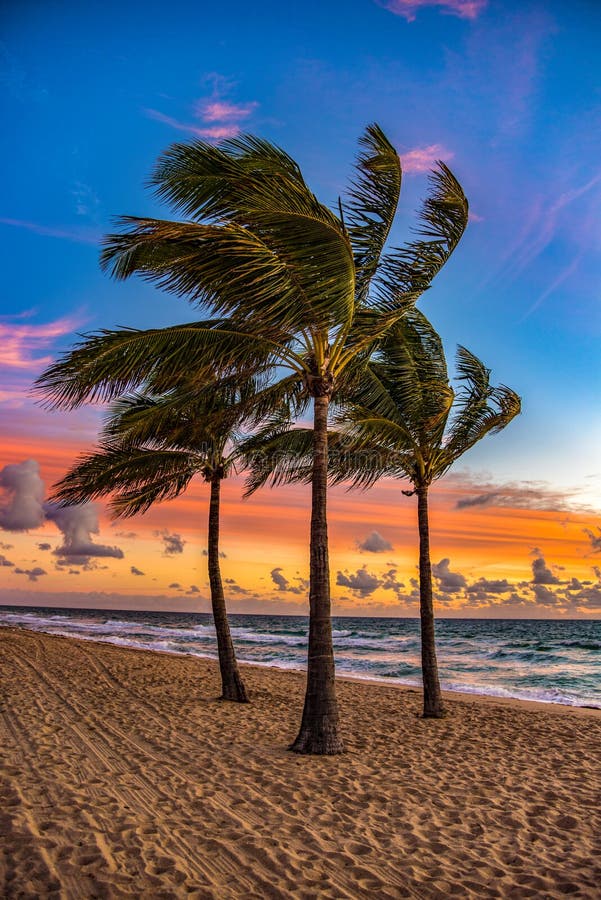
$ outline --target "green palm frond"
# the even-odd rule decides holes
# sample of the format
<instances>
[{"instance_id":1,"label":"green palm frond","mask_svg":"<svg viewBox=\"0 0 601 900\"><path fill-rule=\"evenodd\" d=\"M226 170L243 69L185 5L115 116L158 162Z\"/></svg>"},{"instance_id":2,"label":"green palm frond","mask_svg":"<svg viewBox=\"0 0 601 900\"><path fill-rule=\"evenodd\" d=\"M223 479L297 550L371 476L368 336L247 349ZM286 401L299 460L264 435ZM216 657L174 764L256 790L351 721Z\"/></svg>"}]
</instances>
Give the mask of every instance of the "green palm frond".
<instances>
[{"instance_id":1,"label":"green palm frond","mask_svg":"<svg viewBox=\"0 0 601 900\"><path fill-rule=\"evenodd\" d=\"M420 435L413 433L411 428L403 421L398 409L394 419L388 419L384 417L375 415L367 408L352 406L347 410L343 434L358 447L366 448L377 447L379 451L389 453L398 452L404 454L412 453L421 459Z\"/></svg>"},{"instance_id":2,"label":"green palm frond","mask_svg":"<svg viewBox=\"0 0 601 900\"><path fill-rule=\"evenodd\" d=\"M298 328L309 322L328 329L340 317L347 319L352 309L354 285L354 269L350 245L344 233L327 222L301 214L268 209L255 214L251 223L230 222L218 225L123 217L119 221L125 231L107 236L100 264L116 278L125 279L135 273L165 290L206 306L218 315L235 316L241 323L251 318L256 327L278 328L282 331Z\"/></svg>"},{"instance_id":3,"label":"green palm frond","mask_svg":"<svg viewBox=\"0 0 601 900\"><path fill-rule=\"evenodd\" d=\"M258 384L248 416L245 420L245 425L249 428L254 428L269 420L275 410L285 409L287 418L296 420L306 414L309 408L311 399L306 390L304 380L294 373L290 375L284 375L271 383L262 386Z\"/></svg>"},{"instance_id":4,"label":"green palm frond","mask_svg":"<svg viewBox=\"0 0 601 900\"><path fill-rule=\"evenodd\" d=\"M444 444L444 453L449 460L453 461L473 446L487 434L501 431L521 410L521 400L517 393L504 385L490 387L490 372L477 357L465 348L460 346L457 351L457 369L463 385L457 396L457 401L449 432Z\"/></svg>"},{"instance_id":5,"label":"green palm frond","mask_svg":"<svg viewBox=\"0 0 601 900\"><path fill-rule=\"evenodd\" d=\"M124 447L144 447L148 449L162 448L167 443L170 448L178 450L194 450L205 453L222 454L229 429L229 422L224 422L222 415L205 412L199 397L193 395L183 396L176 391L171 394L158 398L139 395L126 395L110 407L101 434L101 440L118 441Z\"/></svg>"},{"instance_id":6,"label":"green palm frond","mask_svg":"<svg viewBox=\"0 0 601 900\"><path fill-rule=\"evenodd\" d=\"M355 259L357 291L357 306L362 305L367 297L371 280L375 273L395 216L400 195L402 178L400 160L398 154L377 123L368 126L359 140L360 151L357 160L355 177L347 193L349 198L343 204L346 227L350 237Z\"/></svg>"},{"instance_id":7,"label":"green palm frond","mask_svg":"<svg viewBox=\"0 0 601 900\"><path fill-rule=\"evenodd\" d=\"M348 382L350 389L344 392L335 422L342 427L349 415L370 418L370 414L395 423L404 429L414 442L419 443L419 434L424 428L432 432L435 428L442 436L455 394L448 383L445 354L439 337L424 315L414 308L403 315L383 336L372 349L372 355L361 369L354 365L351 371L356 377Z\"/></svg>"},{"instance_id":8,"label":"green palm frond","mask_svg":"<svg viewBox=\"0 0 601 900\"><path fill-rule=\"evenodd\" d=\"M158 196L169 203L173 209L193 218L219 221L232 220L261 209L303 212L339 227L337 217L317 200L305 183L297 163L279 147L267 141L251 135L240 135L222 142L217 146L201 141L174 144L160 157L150 180Z\"/></svg>"},{"instance_id":9,"label":"green palm frond","mask_svg":"<svg viewBox=\"0 0 601 900\"><path fill-rule=\"evenodd\" d=\"M109 506L115 516L130 516L148 509L153 503L174 498L186 489L192 476L200 469L203 460L194 454L181 451L123 447L118 444L103 443L97 452L81 457L64 478L55 485L51 499L64 506L82 503L112 494Z\"/></svg>"},{"instance_id":10,"label":"green palm frond","mask_svg":"<svg viewBox=\"0 0 601 900\"><path fill-rule=\"evenodd\" d=\"M109 408L101 436L108 440L118 440L121 444L155 446L167 443L174 449L188 449L211 448L212 453L222 455L230 434L246 422L253 423L256 417L256 400L265 390L262 378L242 377L240 372L199 387L190 382L183 382L174 389L162 395L137 393L122 396ZM265 409L269 408L265 399Z\"/></svg>"},{"instance_id":11,"label":"green palm frond","mask_svg":"<svg viewBox=\"0 0 601 900\"><path fill-rule=\"evenodd\" d=\"M217 313L247 317L251 312L258 325L278 319L298 328L304 324L329 329L351 318L354 301L354 259L348 235L338 216L317 200L305 183L296 164L281 149L250 136L240 136L217 147L197 141L187 145L177 144L161 159L152 179L159 194L179 210L206 221L171 223L158 220L121 219L126 232L109 236L102 258L103 265L121 279L136 272L175 293L186 295L191 301L207 303Z\"/></svg>"},{"instance_id":12,"label":"green palm frond","mask_svg":"<svg viewBox=\"0 0 601 900\"><path fill-rule=\"evenodd\" d=\"M367 429L364 434L349 432L332 435L329 440L329 454L330 482L335 485L342 484L349 490L354 489L367 490L374 486L376 482L385 477L399 479L414 478L416 474L416 456L410 449L402 450L398 444L392 448L377 440L377 428L371 431L372 439L368 439Z\"/></svg>"},{"instance_id":13,"label":"green palm frond","mask_svg":"<svg viewBox=\"0 0 601 900\"><path fill-rule=\"evenodd\" d=\"M307 483L311 481L313 465L313 431L309 428L291 428L292 423L283 414L279 422L276 417L259 431L240 445L239 452L244 461L248 473L245 485L244 496L248 497L265 484L269 484L274 487L290 483Z\"/></svg>"},{"instance_id":14,"label":"green palm frond","mask_svg":"<svg viewBox=\"0 0 601 900\"><path fill-rule=\"evenodd\" d=\"M469 209L467 200L459 183L448 167L439 161L430 178L432 192L425 201L419 216L420 224L417 230L418 239L383 255L374 283L375 301L378 307L386 310L407 308L415 302L414 297L427 290L433 279L448 260L467 227Z\"/></svg>"},{"instance_id":15,"label":"green palm frond","mask_svg":"<svg viewBox=\"0 0 601 900\"><path fill-rule=\"evenodd\" d=\"M295 483L308 484L312 481L313 464L313 433L311 429L291 427L292 423L283 418L279 424L275 420L265 429L243 442L240 448L248 474L245 485L245 496L249 496L268 483L272 487ZM408 471L413 474L413 455L409 452L400 451L396 445L392 451L383 441L375 442L367 438L367 430L365 435L354 432L328 431L328 462L329 480L332 485L343 484L348 488L368 489L384 476L403 478L408 477Z\"/></svg>"},{"instance_id":16,"label":"green palm frond","mask_svg":"<svg viewBox=\"0 0 601 900\"><path fill-rule=\"evenodd\" d=\"M144 383L150 384L155 393L166 392L186 378L201 384L220 376L227 377L240 369L257 373L268 370L275 361L287 356L288 351L265 338L229 327L229 323L218 320L146 330L133 329L105 330L83 336L83 340L44 371L34 384L34 390L50 408L74 408L87 401L110 401ZM293 366L295 362L294 354L290 352Z\"/></svg>"},{"instance_id":17,"label":"green palm frond","mask_svg":"<svg viewBox=\"0 0 601 900\"><path fill-rule=\"evenodd\" d=\"M461 388L455 393L449 383L444 352L440 339L426 318L418 310L411 310L394 327L381 343L375 356L337 411L334 422L354 448L371 454L362 467L356 465L352 474L348 466L332 461L335 471L334 480L349 480L352 485L368 486L384 475L409 478L415 485L427 485L444 474L461 455L487 434L502 430L520 411L520 397L506 386L490 387L490 372L479 359L463 347L457 349L457 368Z\"/></svg>"}]
</instances>

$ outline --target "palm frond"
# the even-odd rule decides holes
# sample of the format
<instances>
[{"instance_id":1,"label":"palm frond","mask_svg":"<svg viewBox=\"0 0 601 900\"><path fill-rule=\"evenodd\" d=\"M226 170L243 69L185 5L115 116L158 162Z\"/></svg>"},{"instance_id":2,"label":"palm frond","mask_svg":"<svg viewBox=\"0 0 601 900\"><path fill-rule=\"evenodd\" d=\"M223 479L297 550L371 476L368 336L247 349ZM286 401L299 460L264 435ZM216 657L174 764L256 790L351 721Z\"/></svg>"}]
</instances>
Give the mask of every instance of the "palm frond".
<instances>
[{"instance_id":1,"label":"palm frond","mask_svg":"<svg viewBox=\"0 0 601 900\"><path fill-rule=\"evenodd\" d=\"M184 381L175 388L162 395L137 393L122 396L109 408L101 436L108 440L118 440L124 445L168 446L175 449L200 451L201 446L208 453L219 456L223 454L225 446L233 434L245 424L255 422L257 414L257 397L261 396L264 410L271 408L264 393L267 389L263 377L248 377L242 372L236 372L228 377L223 377L197 386L194 382Z\"/></svg>"},{"instance_id":2,"label":"palm frond","mask_svg":"<svg viewBox=\"0 0 601 900\"><path fill-rule=\"evenodd\" d=\"M449 461L447 466L482 439L486 434L501 431L521 410L521 399L515 391L503 385L496 387L490 387L490 372L478 358L464 347L460 346L457 351L457 368L460 380L465 384L457 395L457 400L448 435L444 444L444 452Z\"/></svg>"},{"instance_id":3,"label":"palm frond","mask_svg":"<svg viewBox=\"0 0 601 900\"><path fill-rule=\"evenodd\" d=\"M292 423L282 415L281 420L274 419L265 427L241 444L238 451L244 462L248 472L243 496L247 497L266 484L274 487L291 483L310 483L313 469L313 431L309 428L291 428Z\"/></svg>"},{"instance_id":4,"label":"palm frond","mask_svg":"<svg viewBox=\"0 0 601 900\"><path fill-rule=\"evenodd\" d=\"M468 220L468 202L458 181L446 165L439 161L430 178L432 192L425 201L419 216L420 224L417 230L418 239L384 255L374 281L374 299L377 307L386 310L407 308L415 302L415 296L428 289L433 279L448 260L464 233Z\"/></svg>"},{"instance_id":5,"label":"palm frond","mask_svg":"<svg viewBox=\"0 0 601 900\"><path fill-rule=\"evenodd\" d=\"M407 312L387 337L382 347L378 370L387 387L404 421L410 424L415 433L425 430L429 435L429 441L441 439L455 394L449 383L446 360L441 339L426 317L418 310L414 308Z\"/></svg>"},{"instance_id":6,"label":"palm frond","mask_svg":"<svg viewBox=\"0 0 601 900\"><path fill-rule=\"evenodd\" d=\"M348 191L348 199L343 204L346 227L350 237L355 259L357 306L362 306L367 296L371 280L375 273L396 213L401 189L402 176L399 156L378 124L370 124L359 140L360 151L357 158L355 178Z\"/></svg>"},{"instance_id":7,"label":"palm frond","mask_svg":"<svg viewBox=\"0 0 601 900\"><path fill-rule=\"evenodd\" d=\"M255 213L244 223L232 221L219 225L123 217L119 220L124 231L107 236L100 264L116 278L125 279L135 273L165 290L208 307L216 314L237 317L241 322L251 318L255 326L290 330L311 324L328 330L340 317L346 322L352 311L354 284L354 267L350 245L344 232L319 218L296 212L265 209Z\"/></svg>"},{"instance_id":8,"label":"palm frond","mask_svg":"<svg viewBox=\"0 0 601 900\"><path fill-rule=\"evenodd\" d=\"M412 453L417 456L421 457L420 435L413 433L412 429L404 422L398 412L393 420L380 416L374 415L370 409L357 406L352 406L346 413L345 422L342 433L356 445L364 448L377 447L379 451L388 453L399 452L403 454Z\"/></svg>"},{"instance_id":9,"label":"palm frond","mask_svg":"<svg viewBox=\"0 0 601 900\"><path fill-rule=\"evenodd\" d=\"M339 227L337 217L317 200L307 186L297 163L278 146L252 135L243 134L222 142L217 146L201 141L173 144L159 159L150 180L158 196L169 203L173 209L193 218L218 221L228 220L235 221L253 211L279 208L283 211L304 211Z\"/></svg>"},{"instance_id":10,"label":"palm frond","mask_svg":"<svg viewBox=\"0 0 601 900\"><path fill-rule=\"evenodd\" d=\"M281 363L286 351L267 339L232 328L219 320L144 330L133 329L105 330L83 336L83 340L44 371L35 381L33 390L49 408L75 408L87 401L109 401L144 384L150 384L155 393L167 392L181 382L183 373L192 382L205 383L219 377L226 377L240 369L258 373L269 369L276 361Z\"/></svg>"},{"instance_id":11,"label":"palm frond","mask_svg":"<svg viewBox=\"0 0 601 900\"><path fill-rule=\"evenodd\" d=\"M55 485L51 498L62 506L74 505L112 494L112 498L109 505L114 515L127 517L146 510L155 502L175 498L185 489L193 475L200 469L202 462L195 454L179 451L124 447L118 444L103 443L97 452L81 457L66 475Z\"/></svg>"}]
</instances>

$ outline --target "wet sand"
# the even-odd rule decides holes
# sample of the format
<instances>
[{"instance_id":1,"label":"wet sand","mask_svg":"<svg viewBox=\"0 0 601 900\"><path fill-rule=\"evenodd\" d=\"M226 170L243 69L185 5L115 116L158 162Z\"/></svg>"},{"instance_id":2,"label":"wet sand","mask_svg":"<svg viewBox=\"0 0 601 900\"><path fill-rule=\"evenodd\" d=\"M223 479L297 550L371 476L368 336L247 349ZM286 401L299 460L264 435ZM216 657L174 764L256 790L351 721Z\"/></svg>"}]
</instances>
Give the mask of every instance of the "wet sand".
<instances>
[{"instance_id":1,"label":"wet sand","mask_svg":"<svg viewBox=\"0 0 601 900\"><path fill-rule=\"evenodd\" d=\"M601 712L448 694L448 717L441 721L421 721L418 691L340 679L341 718L347 753L337 758L300 757L285 751L298 726L305 680L300 673L246 666L242 670L253 700L247 707L218 702L217 665L212 662L2 628L0 637L0 896L82 898L304 898L552 898L601 896Z\"/></svg>"}]
</instances>

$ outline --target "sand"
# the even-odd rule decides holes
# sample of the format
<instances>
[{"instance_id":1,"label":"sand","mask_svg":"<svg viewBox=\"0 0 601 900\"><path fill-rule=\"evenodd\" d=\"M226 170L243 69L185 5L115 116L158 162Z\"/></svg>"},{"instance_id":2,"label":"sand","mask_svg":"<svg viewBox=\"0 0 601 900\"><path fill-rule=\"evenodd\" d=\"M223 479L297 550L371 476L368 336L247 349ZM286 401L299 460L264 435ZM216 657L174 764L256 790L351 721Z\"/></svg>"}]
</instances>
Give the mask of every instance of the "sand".
<instances>
[{"instance_id":1,"label":"sand","mask_svg":"<svg viewBox=\"0 0 601 900\"><path fill-rule=\"evenodd\" d=\"M284 749L298 726L304 683L302 674L255 667L242 668L254 702L246 707L219 702L216 663L0 628L0 790L0 895L4 897L264 898L548 898L601 896L600 829L599 821L601 713L462 696L448 699L449 716L440 722L419 719L420 693L392 686L339 681L339 698L347 753L335 758L298 757Z\"/></svg>"}]
</instances>

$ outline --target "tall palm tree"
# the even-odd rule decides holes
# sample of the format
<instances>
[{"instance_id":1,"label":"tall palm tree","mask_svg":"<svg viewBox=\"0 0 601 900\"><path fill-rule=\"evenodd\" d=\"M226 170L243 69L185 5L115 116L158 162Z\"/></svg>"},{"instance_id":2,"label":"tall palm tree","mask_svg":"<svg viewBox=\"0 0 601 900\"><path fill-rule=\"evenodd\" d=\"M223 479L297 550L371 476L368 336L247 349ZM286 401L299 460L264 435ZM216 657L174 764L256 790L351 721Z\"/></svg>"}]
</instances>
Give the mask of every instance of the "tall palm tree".
<instances>
[{"instance_id":1,"label":"tall palm tree","mask_svg":"<svg viewBox=\"0 0 601 900\"><path fill-rule=\"evenodd\" d=\"M97 451L81 457L55 487L53 499L64 505L78 504L111 494L109 507L115 517L127 517L147 511L154 503L175 498L187 488L192 478L199 473L210 486L210 498L208 522L208 569L212 610L216 632L223 700L248 703L248 696L239 671L228 620L219 561L220 501L221 483L236 462L236 431L241 425L253 393L250 385L232 389L231 383L218 386L210 385L200 391L187 384L161 396L137 394L125 395L110 408Z\"/></svg>"},{"instance_id":2,"label":"tall palm tree","mask_svg":"<svg viewBox=\"0 0 601 900\"><path fill-rule=\"evenodd\" d=\"M436 654L428 507L429 486L446 473L453 463L487 434L501 431L521 410L520 396L506 386L490 387L490 372L477 357L460 345L457 352L458 391L450 385L442 342L426 317L414 308L388 332L360 385L348 397L337 417L340 430L330 434L330 481L368 488L382 477L409 478L413 489L401 493L417 497L422 675L424 692L423 717L436 719L444 715ZM268 481L274 485L308 480L310 469L310 433L305 429L291 429L283 414L247 441L243 450L252 468L247 488L250 493Z\"/></svg>"},{"instance_id":3,"label":"tall palm tree","mask_svg":"<svg viewBox=\"0 0 601 900\"><path fill-rule=\"evenodd\" d=\"M310 610L307 687L300 732L290 748L300 753L340 753L331 631L326 502L327 494L327 425L329 404L346 384L357 379L372 350L384 334L416 301L453 252L467 224L468 204L454 175L441 162L432 176L432 190L422 209L418 238L399 248L385 249L401 191L401 168L398 155L379 127L372 124L362 136L354 181L337 214L321 203L309 189L296 162L281 149L256 137L244 136L214 146L201 142L173 145L158 162L152 180L159 196L188 221L123 218L123 232L108 237L101 262L117 279L138 275L207 309L215 318L164 329L105 331L91 335L39 378L37 385L51 405L69 408L91 399L111 399L134 387L150 373L159 391L168 380L192 365L199 376L206 369L226 377L235 372L272 373L272 382L257 400L257 415L289 401L297 412L313 405L312 494L310 553Z\"/></svg>"}]
</instances>

